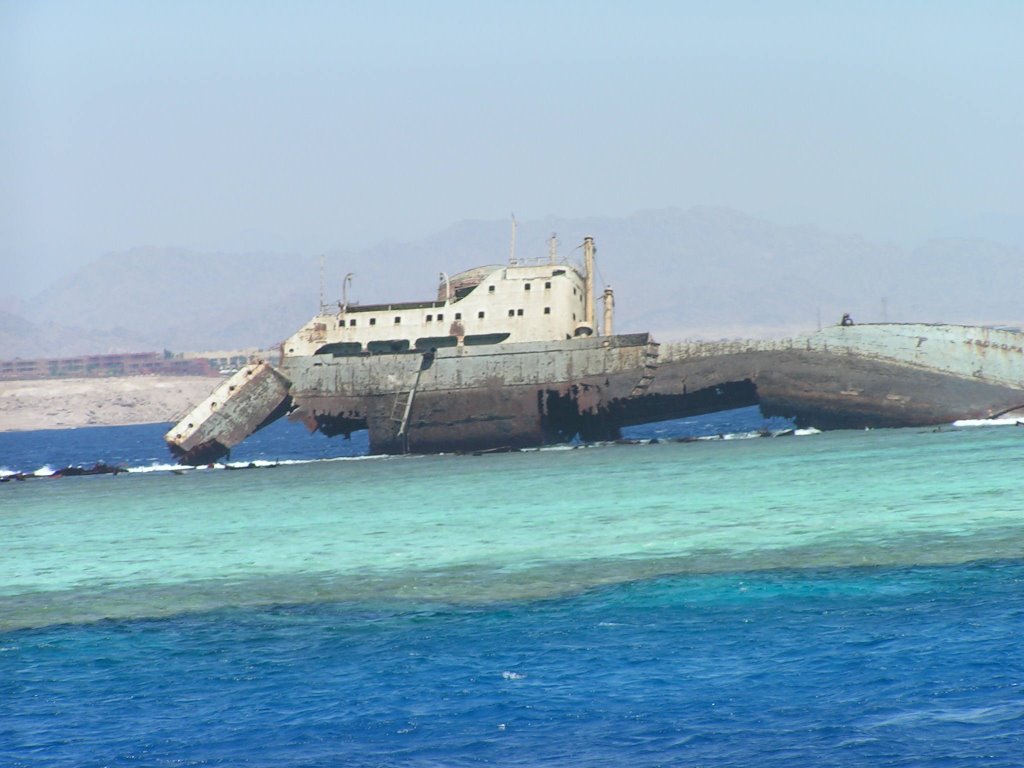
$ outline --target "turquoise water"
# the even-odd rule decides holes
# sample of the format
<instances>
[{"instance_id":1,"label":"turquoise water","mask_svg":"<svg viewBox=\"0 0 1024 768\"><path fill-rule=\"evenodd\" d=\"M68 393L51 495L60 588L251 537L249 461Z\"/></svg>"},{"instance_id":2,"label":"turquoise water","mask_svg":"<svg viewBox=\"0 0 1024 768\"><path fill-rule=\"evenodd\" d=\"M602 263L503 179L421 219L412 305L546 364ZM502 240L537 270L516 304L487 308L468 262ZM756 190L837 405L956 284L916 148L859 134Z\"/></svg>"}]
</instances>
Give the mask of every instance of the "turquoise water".
<instances>
[{"instance_id":1,"label":"turquoise water","mask_svg":"<svg viewBox=\"0 0 1024 768\"><path fill-rule=\"evenodd\" d=\"M7 483L0 488L0 755L0 764L392 765L517 764L611 764L1019 765L1024 745L1024 521L1019 465L1024 434L1013 428L832 432L783 438L583 447L494 455L345 459L231 472L148 473Z\"/></svg>"}]
</instances>

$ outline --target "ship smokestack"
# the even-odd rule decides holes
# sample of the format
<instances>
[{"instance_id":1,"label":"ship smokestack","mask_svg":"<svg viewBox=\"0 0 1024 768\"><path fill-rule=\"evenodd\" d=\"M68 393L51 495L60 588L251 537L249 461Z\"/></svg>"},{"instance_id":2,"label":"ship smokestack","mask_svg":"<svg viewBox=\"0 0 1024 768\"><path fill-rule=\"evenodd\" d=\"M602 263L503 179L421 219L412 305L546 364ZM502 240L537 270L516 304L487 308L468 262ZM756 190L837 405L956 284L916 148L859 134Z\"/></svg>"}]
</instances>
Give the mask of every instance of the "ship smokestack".
<instances>
[{"instance_id":1,"label":"ship smokestack","mask_svg":"<svg viewBox=\"0 0 1024 768\"><path fill-rule=\"evenodd\" d=\"M584 240L585 285L585 321L590 328L595 328L594 289L594 260L595 250L593 237L587 236Z\"/></svg>"},{"instance_id":2,"label":"ship smokestack","mask_svg":"<svg viewBox=\"0 0 1024 768\"><path fill-rule=\"evenodd\" d=\"M614 296L612 288L609 286L604 289L603 298L603 307L604 311L603 326L603 336L609 336L613 335L613 322Z\"/></svg>"}]
</instances>

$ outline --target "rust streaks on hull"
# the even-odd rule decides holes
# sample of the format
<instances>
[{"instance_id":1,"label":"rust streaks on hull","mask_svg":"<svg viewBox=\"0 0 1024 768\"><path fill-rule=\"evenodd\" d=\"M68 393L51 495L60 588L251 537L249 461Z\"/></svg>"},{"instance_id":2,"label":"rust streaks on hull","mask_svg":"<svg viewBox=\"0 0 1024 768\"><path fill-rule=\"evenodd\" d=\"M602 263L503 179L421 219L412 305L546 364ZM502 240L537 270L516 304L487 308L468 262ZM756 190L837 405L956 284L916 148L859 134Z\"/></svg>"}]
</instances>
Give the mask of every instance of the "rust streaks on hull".
<instances>
[{"instance_id":1,"label":"rust streaks on hull","mask_svg":"<svg viewBox=\"0 0 1024 768\"><path fill-rule=\"evenodd\" d=\"M368 429L372 454L462 452L530 447L564 441L579 433L586 439L611 439L618 436L618 427L607 419L610 402L627 397L641 383L651 342L647 333L611 337L440 349L415 353L371 355L354 358L290 359L284 371L293 383L291 393L296 407L290 416L329 434L339 434L362 425Z\"/></svg>"}]
</instances>

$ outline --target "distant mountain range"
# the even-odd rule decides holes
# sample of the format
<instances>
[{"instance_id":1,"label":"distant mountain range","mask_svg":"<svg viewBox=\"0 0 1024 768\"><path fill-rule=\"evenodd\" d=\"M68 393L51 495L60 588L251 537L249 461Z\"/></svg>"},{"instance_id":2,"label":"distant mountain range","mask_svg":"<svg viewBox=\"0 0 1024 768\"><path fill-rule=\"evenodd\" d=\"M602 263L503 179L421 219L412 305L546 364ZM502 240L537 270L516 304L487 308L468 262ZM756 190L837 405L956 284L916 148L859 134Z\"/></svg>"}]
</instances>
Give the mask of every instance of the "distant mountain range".
<instances>
[{"instance_id":1,"label":"distant mountain range","mask_svg":"<svg viewBox=\"0 0 1024 768\"><path fill-rule=\"evenodd\" d=\"M616 331L651 330L659 340L789 334L836 322L847 311L857 320L1016 324L1024 319L1016 287L1024 285L1024 249L986 241L950 239L929 242L913 249L808 228L782 227L729 209L703 207L639 212L625 218L547 219L518 223L515 255L520 259L546 258L550 234L557 232L560 255L577 260L583 236L594 235L598 248L599 288L606 280L616 291ZM0 311L0 359L62 356L120 351L203 350L274 346L312 316L319 305L320 257L310 255L197 253L174 248L149 247L103 256L11 311ZM476 265L506 263L510 254L509 221L464 221L416 243L384 243L361 252L336 252L325 255L326 301L339 300L344 273L354 273L348 300L365 303L433 298L442 270L452 274Z\"/></svg>"}]
</instances>

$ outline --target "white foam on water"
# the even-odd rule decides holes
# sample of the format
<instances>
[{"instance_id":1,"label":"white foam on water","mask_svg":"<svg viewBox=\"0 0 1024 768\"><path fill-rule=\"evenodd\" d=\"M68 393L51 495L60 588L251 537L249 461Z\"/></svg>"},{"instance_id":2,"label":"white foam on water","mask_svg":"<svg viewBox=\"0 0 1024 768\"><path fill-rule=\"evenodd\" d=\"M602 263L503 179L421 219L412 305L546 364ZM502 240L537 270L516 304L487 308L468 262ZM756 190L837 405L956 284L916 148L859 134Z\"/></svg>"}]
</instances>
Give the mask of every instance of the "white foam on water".
<instances>
[{"instance_id":1,"label":"white foam on water","mask_svg":"<svg viewBox=\"0 0 1024 768\"><path fill-rule=\"evenodd\" d=\"M749 431L751 432L731 433L723 434L722 439L727 440L741 440L758 438L764 436L762 433L755 431Z\"/></svg>"},{"instance_id":2,"label":"white foam on water","mask_svg":"<svg viewBox=\"0 0 1024 768\"><path fill-rule=\"evenodd\" d=\"M821 431L813 428L806 429L793 429L763 430L698 436L690 439L698 441L737 440L745 440L770 437L795 436L804 436L821 434Z\"/></svg>"},{"instance_id":3,"label":"white foam on water","mask_svg":"<svg viewBox=\"0 0 1024 768\"><path fill-rule=\"evenodd\" d=\"M992 419L963 419L954 421L952 426L959 427L983 427L1006 426L1024 426L1024 420L1017 418L996 418Z\"/></svg>"},{"instance_id":4,"label":"white foam on water","mask_svg":"<svg viewBox=\"0 0 1024 768\"><path fill-rule=\"evenodd\" d=\"M216 462L209 464L195 466L178 464L161 463L139 466L132 466L125 468L127 472L142 474L161 472L173 472L177 473L198 471L219 470L231 470L265 468L271 468L279 466L286 466L316 464L334 462L343 462L384 459L392 457L379 455L349 456L307 459L289 459L277 460L255 459L251 461L227 462L229 463Z\"/></svg>"},{"instance_id":5,"label":"white foam on water","mask_svg":"<svg viewBox=\"0 0 1024 768\"><path fill-rule=\"evenodd\" d=\"M130 473L142 473L161 472L174 471L179 472L184 470L193 471L195 467L186 466L175 464L152 464L154 465L132 467L128 467L127 470Z\"/></svg>"}]
</instances>

